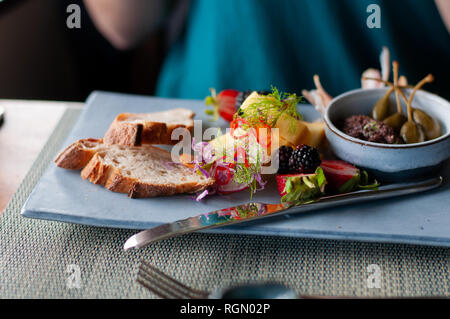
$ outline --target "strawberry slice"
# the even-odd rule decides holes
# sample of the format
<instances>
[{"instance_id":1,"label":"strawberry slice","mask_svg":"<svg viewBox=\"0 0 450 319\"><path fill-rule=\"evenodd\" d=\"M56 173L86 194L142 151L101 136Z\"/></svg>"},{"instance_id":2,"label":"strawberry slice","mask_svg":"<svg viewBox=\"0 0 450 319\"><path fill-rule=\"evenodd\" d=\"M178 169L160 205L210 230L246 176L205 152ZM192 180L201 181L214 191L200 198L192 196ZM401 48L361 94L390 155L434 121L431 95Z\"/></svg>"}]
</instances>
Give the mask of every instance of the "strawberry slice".
<instances>
[{"instance_id":1,"label":"strawberry slice","mask_svg":"<svg viewBox=\"0 0 450 319\"><path fill-rule=\"evenodd\" d=\"M277 188L279 193L281 197L285 195L286 195L285 188L285 187L287 180L288 177L296 176L296 174L277 174L276 177Z\"/></svg>"},{"instance_id":2,"label":"strawberry slice","mask_svg":"<svg viewBox=\"0 0 450 319\"><path fill-rule=\"evenodd\" d=\"M215 90L211 88L211 96L208 96L205 101L207 105L211 105L214 107L214 111L208 110L208 113L214 113L210 115L216 114L215 116L219 115L225 120L229 122L233 121L233 117L237 110L236 106L236 102L237 98L240 93L239 91L232 89L228 89L221 91L217 96Z\"/></svg>"},{"instance_id":3,"label":"strawberry slice","mask_svg":"<svg viewBox=\"0 0 450 319\"><path fill-rule=\"evenodd\" d=\"M236 99L239 94L239 91L231 89L227 89L220 92L218 96L219 102L219 113L222 118L229 122L233 121L233 117L237 110L236 107Z\"/></svg>"},{"instance_id":4,"label":"strawberry slice","mask_svg":"<svg viewBox=\"0 0 450 319\"><path fill-rule=\"evenodd\" d=\"M286 196L285 188L287 180L289 177L306 176L311 175L315 175L313 174L276 174L276 178L277 188L280 195L282 198L285 194Z\"/></svg>"},{"instance_id":5,"label":"strawberry slice","mask_svg":"<svg viewBox=\"0 0 450 319\"><path fill-rule=\"evenodd\" d=\"M324 189L327 183L325 176L322 169L318 168L315 173L309 174L277 174L276 179L278 191L281 197L281 202L290 202L299 204L314 200L321 196L324 192Z\"/></svg>"},{"instance_id":6,"label":"strawberry slice","mask_svg":"<svg viewBox=\"0 0 450 319\"><path fill-rule=\"evenodd\" d=\"M323 160L320 166L323 170L330 188L335 191L344 192L353 185L353 186L358 184L360 180L360 170L353 165L349 163L343 161L337 160Z\"/></svg>"}]
</instances>

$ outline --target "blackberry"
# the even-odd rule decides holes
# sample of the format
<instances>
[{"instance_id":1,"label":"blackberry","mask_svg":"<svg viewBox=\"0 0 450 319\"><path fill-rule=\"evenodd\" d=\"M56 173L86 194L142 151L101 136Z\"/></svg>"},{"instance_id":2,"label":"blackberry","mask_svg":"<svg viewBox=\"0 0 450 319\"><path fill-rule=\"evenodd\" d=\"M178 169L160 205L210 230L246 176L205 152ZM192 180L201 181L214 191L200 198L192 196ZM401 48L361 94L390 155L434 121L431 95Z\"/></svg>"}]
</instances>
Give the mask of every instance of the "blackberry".
<instances>
[{"instance_id":1,"label":"blackberry","mask_svg":"<svg viewBox=\"0 0 450 319\"><path fill-rule=\"evenodd\" d=\"M289 160L292 154L293 150L291 147L285 146L281 146L278 151L279 165L278 172L276 173L280 174L284 174L289 173Z\"/></svg>"},{"instance_id":2,"label":"blackberry","mask_svg":"<svg viewBox=\"0 0 450 319\"><path fill-rule=\"evenodd\" d=\"M318 151L314 148L307 145L299 145L293 151L291 156L289 160L289 171L297 173L314 173L317 168L321 163L320 155Z\"/></svg>"}]
</instances>

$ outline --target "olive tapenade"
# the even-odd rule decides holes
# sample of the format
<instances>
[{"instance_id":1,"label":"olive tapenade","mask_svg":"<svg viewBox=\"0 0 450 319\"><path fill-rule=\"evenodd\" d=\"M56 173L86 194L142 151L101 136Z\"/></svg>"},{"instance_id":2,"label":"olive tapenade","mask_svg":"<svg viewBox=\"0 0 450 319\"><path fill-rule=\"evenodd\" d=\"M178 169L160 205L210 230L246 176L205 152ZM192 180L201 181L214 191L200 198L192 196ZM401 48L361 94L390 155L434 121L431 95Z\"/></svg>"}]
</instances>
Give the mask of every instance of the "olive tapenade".
<instances>
[{"instance_id":1,"label":"olive tapenade","mask_svg":"<svg viewBox=\"0 0 450 319\"><path fill-rule=\"evenodd\" d=\"M391 144L398 143L398 138L393 129L389 126L381 121L375 120L368 116L364 115L355 115L346 119L342 127L342 131L348 135L353 137L371 142L380 143Z\"/></svg>"}]
</instances>

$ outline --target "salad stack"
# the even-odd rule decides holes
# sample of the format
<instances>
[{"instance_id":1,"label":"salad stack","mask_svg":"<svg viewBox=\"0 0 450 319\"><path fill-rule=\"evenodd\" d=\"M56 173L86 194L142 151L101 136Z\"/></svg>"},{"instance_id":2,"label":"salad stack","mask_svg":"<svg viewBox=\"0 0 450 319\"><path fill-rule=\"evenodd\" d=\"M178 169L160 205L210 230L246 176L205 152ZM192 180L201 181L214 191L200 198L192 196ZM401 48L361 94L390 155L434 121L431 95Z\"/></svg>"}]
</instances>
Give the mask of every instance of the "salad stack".
<instances>
[{"instance_id":1,"label":"salad stack","mask_svg":"<svg viewBox=\"0 0 450 319\"><path fill-rule=\"evenodd\" d=\"M336 193L349 192L359 188L377 188L378 182L370 184L367 173L346 162L324 158L323 154L327 152L323 121L307 122L297 110L297 106L303 99L295 94L282 93L273 86L271 91L253 91L241 92L234 90L225 90L217 94L213 89L211 96L206 98L207 112L215 122L220 116L231 124L225 132L218 131L216 138L208 142L193 143L194 156L182 156L182 162L196 169L197 173L216 179L215 185L197 195L196 199L200 200L213 193L228 194L250 189L250 196L267 186L267 175L274 175L282 202L297 204L307 203L316 200L327 193Z\"/></svg>"}]
</instances>

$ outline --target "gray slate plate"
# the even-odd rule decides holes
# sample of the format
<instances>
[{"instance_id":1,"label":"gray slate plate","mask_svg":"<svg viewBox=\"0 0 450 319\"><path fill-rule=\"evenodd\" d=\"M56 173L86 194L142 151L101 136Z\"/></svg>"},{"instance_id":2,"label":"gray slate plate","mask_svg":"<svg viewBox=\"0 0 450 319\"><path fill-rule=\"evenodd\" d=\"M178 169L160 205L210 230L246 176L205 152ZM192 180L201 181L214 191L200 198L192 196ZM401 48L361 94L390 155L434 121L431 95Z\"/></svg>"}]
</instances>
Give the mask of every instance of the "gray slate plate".
<instances>
[{"instance_id":1,"label":"gray slate plate","mask_svg":"<svg viewBox=\"0 0 450 319\"><path fill-rule=\"evenodd\" d=\"M282 216L246 225L214 229L209 232L285 236L421 244L443 246L450 246L450 186L447 180L450 175L450 168L448 164L442 174L445 180L444 185L438 189L423 194L330 209L303 214ZM23 207L22 215L27 217L52 220L98 226L137 229L143 229L195 215L243 203L249 201L249 192L243 192L227 196L213 196L199 203L191 199L189 195L185 195L147 199L129 199L126 195L111 192L81 179L78 172L64 170L51 163ZM79 139L89 137L101 137L117 114L123 112L149 112L180 107L192 108L197 114L197 119L205 119L203 101L175 100L101 92L95 92L87 99L87 104L66 141L64 147ZM278 203L279 198L273 181L265 190L253 197L255 201ZM315 119L318 115L312 106L302 105L300 111L308 121Z\"/></svg>"}]
</instances>

